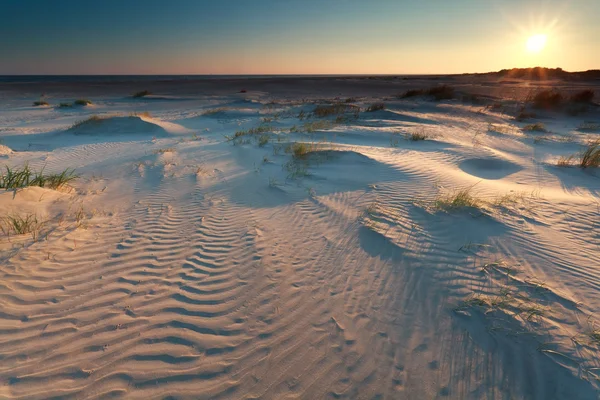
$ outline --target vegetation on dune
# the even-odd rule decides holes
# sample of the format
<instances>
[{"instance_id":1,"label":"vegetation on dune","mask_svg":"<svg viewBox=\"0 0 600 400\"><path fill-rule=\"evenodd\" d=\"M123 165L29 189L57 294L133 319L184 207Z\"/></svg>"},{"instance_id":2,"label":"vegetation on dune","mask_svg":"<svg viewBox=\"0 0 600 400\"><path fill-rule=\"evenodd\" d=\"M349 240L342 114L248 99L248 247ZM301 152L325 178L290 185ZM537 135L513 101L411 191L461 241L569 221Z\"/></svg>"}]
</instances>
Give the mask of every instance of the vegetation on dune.
<instances>
[{"instance_id":1,"label":"vegetation on dune","mask_svg":"<svg viewBox=\"0 0 600 400\"><path fill-rule=\"evenodd\" d=\"M57 189L78 178L73 169L68 168L60 173L54 174L44 174L44 169L38 172L34 172L26 163L22 168L12 168L8 166L5 166L5 172L0 177L0 189L17 189L31 186L46 187L52 189Z\"/></svg>"},{"instance_id":2,"label":"vegetation on dune","mask_svg":"<svg viewBox=\"0 0 600 400\"><path fill-rule=\"evenodd\" d=\"M530 124L526 125L522 128L524 131L533 132L546 132L545 124L537 122L539 123Z\"/></svg>"},{"instance_id":3,"label":"vegetation on dune","mask_svg":"<svg viewBox=\"0 0 600 400\"><path fill-rule=\"evenodd\" d=\"M570 96L570 101L576 103L590 103L593 101L594 97L595 94L593 90L588 89L575 93Z\"/></svg>"},{"instance_id":4,"label":"vegetation on dune","mask_svg":"<svg viewBox=\"0 0 600 400\"><path fill-rule=\"evenodd\" d=\"M385 109L385 104L382 102L377 102L368 106L365 111L367 112L371 112L380 111Z\"/></svg>"},{"instance_id":5,"label":"vegetation on dune","mask_svg":"<svg viewBox=\"0 0 600 400\"><path fill-rule=\"evenodd\" d=\"M75 105L82 106L90 105L93 103L90 100L86 99L76 99L74 103Z\"/></svg>"},{"instance_id":6,"label":"vegetation on dune","mask_svg":"<svg viewBox=\"0 0 600 400\"><path fill-rule=\"evenodd\" d=\"M438 86L434 86L427 89L411 89L398 96L400 98L407 98L425 95L432 96L436 101L452 99L455 97L455 90L452 86L446 85L440 85Z\"/></svg>"},{"instance_id":7,"label":"vegetation on dune","mask_svg":"<svg viewBox=\"0 0 600 400\"><path fill-rule=\"evenodd\" d=\"M593 167L600 167L600 139L588 144L586 148L581 153L579 166L582 168Z\"/></svg>"},{"instance_id":8,"label":"vegetation on dune","mask_svg":"<svg viewBox=\"0 0 600 400\"><path fill-rule=\"evenodd\" d=\"M41 101L34 101L33 104L35 106L49 106L49 103L45 101L39 100Z\"/></svg>"},{"instance_id":9,"label":"vegetation on dune","mask_svg":"<svg viewBox=\"0 0 600 400\"><path fill-rule=\"evenodd\" d=\"M38 232L44 223L38 220L38 217L34 214L27 214L23 216L16 214L12 214L0 218L0 230L4 235L9 236L12 234L19 235L30 233L32 234L35 240Z\"/></svg>"},{"instance_id":10,"label":"vegetation on dune","mask_svg":"<svg viewBox=\"0 0 600 400\"><path fill-rule=\"evenodd\" d=\"M440 86L436 86L431 88L426 91L426 94L434 97L434 99L438 101L443 100L453 99L455 95L455 91L453 87L448 85L442 85Z\"/></svg>"},{"instance_id":11,"label":"vegetation on dune","mask_svg":"<svg viewBox=\"0 0 600 400\"><path fill-rule=\"evenodd\" d=\"M137 92L132 95L133 98L139 98L147 96L151 94L151 92L147 90L145 90Z\"/></svg>"},{"instance_id":12,"label":"vegetation on dune","mask_svg":"<svg viewBox=\"0 0 600 400\"><path fill-rule=\"evenodd\" d=\"M412 141L421 141L425 140L430 136L425 133L424 129L421 129L421 130L413 132L407 135L407 138Z\"/></svg>"},{"instance_id":13,"label":"vegetation on dune","mask_svg":"<svg viewBox=\"0 0 600 400\"><path fill-rule=\"evenodd\" d=\"M472 186L464 189L460 189L446 195L443 195L436 198L433 205L435 209L450 211L468 207L473 208L478 208L482 205L482 201L474 196L472 192Z\"/></svg>"},{"instance_id":14,"label":"vegetation on dune","mask_svg":"<svg viewBox=\"0 0 600 400\"><path fill-rule=\"evenodd\" d=\"M553 89L549 89L547 90L543 90L528 98L526 101L532 103L534 108L543 109L556 109L563 103L564 97L561 93Z\"/></svg>"},{"instance_id":15,"label":"vegetation on dune","mask_svg":"<svg viewBox=\"0 0 600 400\"><path fill-rule=\"evenodd\" d=\"M584 149L578 154L572 155L567 157L561 156L557 162L557 166L563 167L567 167L575 165L583 169L588 168L596 168L600 167L600 139L588 143Z\"/></svg>"},{"instance_id":16,"label":"vegetation on dune","mask_svg":"<svg viewBox=\"0 0 600 400\"><path fill-rule=\"evenodd\" d=\"M537 116L533 113L526 111L525 108L521 108L515 117L515 120L519 122L522 122L529 119L534 118Z\"/></svg>"},{"instance_id":17,"label":"vegetation on dune","mask_svg":"<svg viewBox=\"0 0 600 400\"><path fill-rule=\"evenodd\" d=\"M61 108L71 108L73 106L72 103L62 102L61 102L58 107Z\"/></svg>"},{"instance_id":18,"label":"vegetation on dune","mask_svg":"<svg viewBox=\"0 0 600 400\"><path fill-rule=\"evenodd\" d=\"M80 128L80 127L94 124L98 124L104 120L106 118L103 118L97 115L93 115L84 120L77 121L72 125L70 129Z\"/></svg>"},{"instance_id":19,"label":"vegetation on dune","mask_svg":"<svg viewBox=\"0 0 600 400\"><path fill-rule=\"evenodd\" d=\"M409 90L408 90L402 94L397 97L402 98L408 98L413 97L420 96L425 94L425 90L421 89L411 89Z\"/></svg>"},{"instance_id":20,"label":"vegetation on dune","mask_svg":"<svg viewBox=\"0 0 600 400\"><path fill-rule=\"evenodd\" d=\"M348 112L352 112L357 113L357 107L350 104L336 103L337 104L325 105L320 105L316 106L312 113L315 117L322 118L334 115L338 115L343 114Z\"/></svg>"}]
</instances>

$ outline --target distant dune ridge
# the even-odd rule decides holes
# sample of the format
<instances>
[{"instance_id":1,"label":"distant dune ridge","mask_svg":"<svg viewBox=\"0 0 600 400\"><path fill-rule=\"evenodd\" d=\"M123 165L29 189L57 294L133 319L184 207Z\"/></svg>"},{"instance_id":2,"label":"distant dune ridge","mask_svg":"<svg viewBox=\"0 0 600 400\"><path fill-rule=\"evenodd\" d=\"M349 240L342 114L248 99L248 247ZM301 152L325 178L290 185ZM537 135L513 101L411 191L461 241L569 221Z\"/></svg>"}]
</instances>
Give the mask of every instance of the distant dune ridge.
<instances>
[{"instance_id":1,"label":"distant dune ridge","mask_svg":"<svg viewBox=\"0 0 600 400\"><path fill-rule=\"evenodd\" d=\"M557 70L527 70L481 76L189 78L74 78L0 84L0 398L23 399L69 398L186 399L595 399L600 392L600 201L600 83L573 77ZM59 108L61 102L88 98L92 106ZM41 92L51 107L33 106Z\"/></svg>"}]
</instances>

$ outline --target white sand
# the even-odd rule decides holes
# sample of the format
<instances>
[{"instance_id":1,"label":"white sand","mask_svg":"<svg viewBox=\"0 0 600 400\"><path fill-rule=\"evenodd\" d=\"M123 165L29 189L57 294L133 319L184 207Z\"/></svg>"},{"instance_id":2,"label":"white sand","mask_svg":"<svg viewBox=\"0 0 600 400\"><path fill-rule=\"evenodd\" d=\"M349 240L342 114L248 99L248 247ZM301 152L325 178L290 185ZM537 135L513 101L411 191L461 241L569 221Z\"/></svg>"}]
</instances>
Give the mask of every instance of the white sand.
<instances>
[{"instance_id":1,"label":"white sand","mask_svg":"<svg viewBox=\"0 0 600 400\"><path fill-rule=\"evenodd\" d=\"M600 171L554 167L559 156L572 154L599 132L581 132L576 128L584 119L599 122L598 115L575 117L555 115L542 120L552 133L523 132L511 116L455 101L385 100L387 108L313 134L287 133L301 110L311 111L315 105L296 103L288 97L283 105L264 106L274 98L265 91L205 97L156 92L151 99L131 99L111 95L92 97L94 106L69 110L29 106L36 97L2 97L0 125L2 164L58 171L73 167L81 176L70 191L35 188L0 193L0 215L33 213L44 223L37 235L0 236L0 397L26 399L59 398L319 399L324 398L371 399L480 398L591 399L598 398L600 361L591 333L600 327ZM439 212L431 208L436 195L472 185L475 196L490 202L479 209ZM260 119L278 114L270 142L262 148L254 141L234 146L223 137L260 124ZM292 141L319 142L328 149L291 168L283 146ZM100 122L70 129L73 123L94 114L106 116ZM418 142L407 141L402 134L422 130L432 138ZM500 196L509 194L501 206L491 204ZM358 99L363 108L377 99ZM129 115L148 110L153 116Z\"/></svg>"}]
</instances>

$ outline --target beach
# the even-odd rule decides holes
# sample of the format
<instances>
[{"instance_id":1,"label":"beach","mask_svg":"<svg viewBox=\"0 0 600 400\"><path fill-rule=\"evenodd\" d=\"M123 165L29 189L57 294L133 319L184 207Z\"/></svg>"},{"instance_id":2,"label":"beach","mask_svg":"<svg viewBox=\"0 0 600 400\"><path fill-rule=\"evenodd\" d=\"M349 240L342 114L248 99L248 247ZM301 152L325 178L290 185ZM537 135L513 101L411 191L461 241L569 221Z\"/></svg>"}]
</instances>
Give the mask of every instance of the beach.
<instances>
[{"instance_id":1,"label":"beach","mask_svg":"<svg viewBox=\"0 0 600 400\"><path fill-rule=\"evenodd\" d=\"M159 399L597 399L600 387L600 168L582 168L581 153L600 138L600 107L594 103L535 109L528 103L533 94L551 88L569 96L589 88L600 96L599 80L536 81L488 76L422 76L171 77L94 79L88 77L0 80L0 165L1 171L27 169L50 177L47 184L0 189L0 398L21 399Z\"/></svg>"}]
</instances>

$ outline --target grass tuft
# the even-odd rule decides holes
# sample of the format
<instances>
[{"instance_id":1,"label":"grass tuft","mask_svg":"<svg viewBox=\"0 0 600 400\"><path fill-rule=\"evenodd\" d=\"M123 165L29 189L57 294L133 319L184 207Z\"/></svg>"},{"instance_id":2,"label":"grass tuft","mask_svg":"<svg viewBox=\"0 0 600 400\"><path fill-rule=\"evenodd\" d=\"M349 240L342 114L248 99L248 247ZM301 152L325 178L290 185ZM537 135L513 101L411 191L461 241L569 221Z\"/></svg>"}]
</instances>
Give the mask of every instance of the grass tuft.
<instances>
[{"instance_id":1,"label":"grass tuft","mask_svg":"<svg viewBox=\"0 0 600 400\"><path fill-rule=\"evenodd\" d=\"M105 118L103 118L97 115L93 115L89 117L89 118L75 122L70 128L71 129L79 128L83 126L86 126L94 124L98 124L102 122Z\"/></svg>"},{"instance_id":2,"label":"grass tuft","mask_svg":"<svg viewBox=\"0 0 600 400\"><path fill-rule=\"evenodd\" d=\"M472 193L472 186L467 188L458 190L444 196L440 196L434 200L434 208L447 211L451 211L466 208L478 208L482 205L482 201L474 196Z\"/></svg>"},{"instance_id":3,"label":"grass tuft","mask_svg":"<svg viewBox=\"0 0 600 400\"><path fill-rule=\"evenodd\" d=\"M524 131L533 132L546 132L545 124L537 122L539 123L530 124L526 125L522 128Z\"/></svg>"},{"instance_id":4,"label":"grass tuft","mask_svg":"<svg viewBox=\"0 0 600 400\"><path fill-rule=\"evenodd\" d=\"M72 103L62 102L60 102L58 107L61 108L71 108L73 106Z\"/></svg>"},{"instance_id":5,"label":"grass tuft","mask_svg":"<svg viewBox=\"0 0 600 400\"><path fill-rule=\"evenodd\" d=\"M74 104L80 106L85 106L93 104L90 100L86 99L79 99L75 100Z\"/></svg>"},{"instance_id":6,"label":"grass tuft","mask_svg":"<svg viewBox=\"0 0 600 400\"><path fill-rule=\"evenodd\" d=\"M583 169L588 168L596 168L600 167L600 139L598 139L589 143L584 150L580 152L579 156L579 160L577 163L578 166ZM575 165L575 160L576 155L572 155L568 157L561 156L557 162L557 166L564 167Z\"/></svg>"},{"instance_id":7,"label":"grass tuft","mask_svg":"<svg viewBox=\"0 0 600 400\"><path fill-rule=\"evenodd\" d=\"M173 148L160 148L162 149L157 149L153 151L153 154L162 154L175 152L175 149Z\"/></svg>"},{"instance_id":8,"label":"grass tuft","mask_svg":"<svg viewBox=\"0 0 600 400\"><path fill-rule=\"evenodd\" d=\"M532 104L535 108L542 109L556 109L563 103L564 97L561 93L553 89L547 89L539 92L532 97L528 99Z\"/></svg>"},{"instance_id":9,"label":"grass tuft","mask_svg":"<svg viewBox=\"0 0 600 400\"><path fill-rule=\"evenodd\" d=\"M575 93L570 96L570 101L574 103L592 103L595 94L593 90L588 89Z\"/></svg>"},{"instance_id":10,"label":"grass tuft","mask_svg":"<svg viewBox=\"0 0 600 400\"><path fill-rule=\"evenodd\" d=\"M425 94L425 90L421 89L411 89L398 96L400 98L409 98L423 95Z\"/></svg>"},{"instance_id":11,"label":"grass tuft","mask_svg":"<svg viewBox=\"0 0 600 400\"><path fill-rule=\"evenodd\" d=\"M48 106L49 104L48 102L44 101L34 101L33 104L35 106Z\"/></svg>"},{"instance_id":12,"label":"grass tuft","mask_svg":"<svg viewBox=\"0 0 600 400\"><path fill-rule=\"evenodd\" d=\"M442 86L437 86L429 88L426 92L427 95L433 96L435 100L439 101L442 100L446 100L454 98L455 94L455 91L453 87L448 85L440 85Z\"/></svg>"},{"instance_id":13,"label":"grass tuft","mask_svg":"<svg viewBox=\"0 0 600 400\"><path fill-rule=\"evenodd\" d=\"M425 140L429 138L429 135L426 134L424 129L423 129L407 134L407 139L408 139L412 141L421 141Z\"/></svg>"},{"instance_id":14,"label":"grass tuft","mask_svg":"<svg viewBox=\"0 0 600 400\"><path fill-rule=\"evenodd\" d=\"M5 166L6 172L0 176L0 189L18 189L31 186L47 187L53 189L57 189L67 184L78 177L74 172L74 170L68 168L58 174L53 174L45 175L43 169L37 173L30 169L27 163L21 168L10 168L9 166Z\"/></svg>"},{"instance_id":15,"label":"grass tuft","mask_svg":"<svg viewBox=\"0 0 600 400\"><path fill-rule=\"evenodd\" d=\"M145 90L137 92L132 95L133 98L139 98L147 96L151 94L151 92L147 90Z\"/></svg>"},{"instance_id":16,"label":"grass tuft","mask_svg":"<svg viewBox=\"0 0 600 400\"><path fill-rule=\"evenodd\" d=\"M600 167L600 139L588 144L587 148L583 150L581 154L579 166L582 168L595 167Z\"/></svg>"},{"instance_id":17,"label":"grass tuft","mask_svg":"<svg viewBox=\"0 0 600 400\"><path fill-rule=\"evenodd\" d=\"M21 235L31 233L35 239L39 230L44 223L40 222L35 214L28 214L24 216L14 214L12 215L8 215L0 219L0 229L4 235L9 236L12 234Z\"/></svg>"},{"instance_id":18,"label":"grass tuft","mask_svg":"<svg viewBox=\"0 0 600 400\"><path fill-rule=\"evenodd\" d=\"M385 104L382 102L377 102L368 106L365 111L367 112L371 112L380 111L385 109Z\"/></svg>"},{"instance_id":19,"label":"grass tuft","mask_svg":"<svg viewBox=\"0 0 600 400\"><path fill-rule=\"evenodd\" d=\"M338 115L343 114L347 112L355 111L356 107L349 104L337 103L338 104L324 105L318 105L313 111L314 116L319 118L323 118L334 115ZM303 119L301 118L305 116L302 113L302 117L299 113L298 119Z\"/></svg>"}]
</instances>

